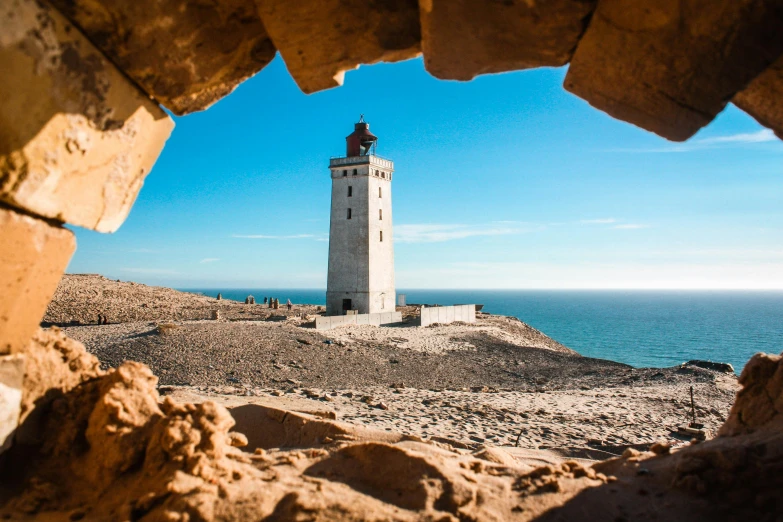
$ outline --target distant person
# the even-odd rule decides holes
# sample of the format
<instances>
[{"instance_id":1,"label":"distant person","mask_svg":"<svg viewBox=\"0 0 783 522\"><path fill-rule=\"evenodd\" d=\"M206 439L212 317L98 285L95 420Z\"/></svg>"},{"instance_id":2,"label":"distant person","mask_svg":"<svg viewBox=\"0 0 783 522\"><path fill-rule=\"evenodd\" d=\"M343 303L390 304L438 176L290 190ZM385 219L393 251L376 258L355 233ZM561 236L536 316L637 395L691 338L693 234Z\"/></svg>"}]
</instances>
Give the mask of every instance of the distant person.
<instances>
[{"instance_id":1,"label":"distant person","mask_svg":"<svg viewBox=\"0 0 783 522\"><path fill-rule=\"evenodd\" d=\"M286 305L288 310L290 311L292 308L292 303L290 299L287 299L287 301Z\"/></svg>"},{"instance_id":2,"label":"distant person","mask_svg":"<svg viewBox=\"0 0 783 522\"><path fill-rule=\"evenodd\" d=\"M268 302L268 297L264 297L263 304L267 304Z\"/></svg>"}]
</instances>

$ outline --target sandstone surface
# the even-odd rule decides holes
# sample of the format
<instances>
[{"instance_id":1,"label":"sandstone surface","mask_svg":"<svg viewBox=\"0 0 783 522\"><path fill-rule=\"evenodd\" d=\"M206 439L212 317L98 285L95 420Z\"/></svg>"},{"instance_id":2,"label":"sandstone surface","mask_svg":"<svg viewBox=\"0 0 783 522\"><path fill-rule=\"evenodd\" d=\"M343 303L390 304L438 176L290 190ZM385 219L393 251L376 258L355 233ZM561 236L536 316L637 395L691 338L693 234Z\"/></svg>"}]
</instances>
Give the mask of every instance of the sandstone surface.
<instances>
[{"instance_id":1,"label":"sandstone surface","mask_svg":"<svg viewBox=\"0 0 783 522\"><path fill-rule=\"evenodd\" d=\"M303 92L310 93L342 85L345 71L357 68L360 64L370 64L382 61L391 62L412 58L420 52L420 41L421 37L418 2L414 0L394 0L369 3L358 0L304 0L297 2L289 2L282 0L257 0L262 21L275 46L280 52L290 73Z\"/></svg>"},{"instance_id":2,"label":"sandstone surface","mask_svg":"<svg viewBox=\"0 0 783 522\"><path fill-rule=\"evenodd\" d=\"M46 434L45 427L45 419L54 401L80 385L105 374L96 358L86 352L81 344L65 336L60 330L54 328L46 331L39 330L23 351L25 359L24 385L21 403L20 422L22 426L16 436L16 440L24 444L42 442Z\"/></svg>"},{"instance_id":3,"label":"sandstone surface","mask_svg":"<svg viewBox=\"0 0 783 522\"><path fill-rule=\"evenodd\" d=\"M22 396L25 368L25 357L20 354L0 355L0 454L10 446L20 421Z\"/></svg>"},{"instance_id":4,"label":"sandstone surface","mask_svg":"<svg viewBox=\"0 0 783 522\"><path fill-rule=\"evenodd\" d=\"M596 2L592 0L563 0L543 2L487 2L479 0L427 0L420 2L422 30L422 48L427 70L435 77L445 79L469 80L478 75L545 66L561 66L568 63L580 37L586 28Z\"/></svg>"},{"instance_id":5,"label":"sandstone surface","mask_svg":"<svg viewBox=\"0 0 783 522\"><path fill-rule=\"evenodd\" d=\"M114 232L125 219L147 175L150 171L173 127L173 121L142 92L55 9L34 0L14 0L4 3L0 11L0 65L4 77L0 108L0 201L43 217L104 232Z\"/></svg>"},{"instance_id":6,"label":"sandstone surface","mask_svg":"<svg viewBox=\"0 0 783 522\"><path fill-rule=\"evenodd\" d=\"M180 403L157 396L156 379L144 365L128 362L105 373L95 371L98 362L56 331L40 333L29 349L43 352L67 353L70 360L84 361L80 369L63 360L54 375L73 372L78 384L55 395L45 407L41 441L16 444L1 457L4 471L0 476L0 516L12 519L204 520L295 519L322 520L595 520L640 519L653 512L665 520L734 519L774 520L779 496L779 459L783 438L777 423L780 416L754 411L780 401L780 358L756 356L742 374L747 400L738 400L733 412L743 418L758 417L753 429L670 452L648 453L628 449L622 456L595 464L518 453L512 449L482 448L472 453L452 446L351 429L350 425L302 414L280 412L266 407L245 426L248 436L232 431L235 421L224 407L209 400L200 404ZM241 451L252 437L259 437L252 452ZM755 400L760 394L763 389L767 402Z\"/></svg>"},{"instance_id":7,"label":"sandstone surface","mask_svg":"<svg viewBox=\"0 0 783 522\"><path fill-rule=\"evenodd\" d=\"M3 243L0 249L0 291L2 295L0 302L0 354L20 351L26 344L37 329L42 316L75 249L75 240L72 232L46 221L21 214L13 210L0 206L0 228L3 234Z\"/></svg>"},{"instance_id":8,"label":"sandstone surface","mask_svg":"<svg viewBox=\"0 0 783 522\"><path fill-rule=\"evenodd\" d=\"M739 382L742 386L742 390L738 393L727 422L721 427L720 435L729 436L734 436L746 433L752 433L762 428L771 428L780 429L783 433L783 357L775 355L756 354L746 366L741 375Z\"/></svg>"},{"instance_id":9,"label":"sandstone surface","mask_svg":"<svg viewBox=\"0 0 783 522\"><path fill-rule=\"evenodd\" d=\"M181 115L205 109L234 90L237 85L262 69L274 58L276 51L266 33L257 12L254 0L191 1L187 0L143 1L124 2L112 0L52 0L52 4L76 24L89 39L148 94L177 115Z\"/></svg>"},{"instance_id":10,"label":"sandstone surface","mask_svg":"<svg viewBox=\"0 0 783 522\"><path fill-rule=\"evenodd\" d=\"M750 83L744 90L740 92L732 99L733 103L756 119L761 124L773 130L779 138L783 139L783 56Z\"/></svg>"},{"instance_id":11,"label":"sandstone surface","mask_svg":"<svg viewBox=\"0 0 783 522\"><path fill-rule=\"evenodd\" d=\"M576 49L564 84L566 89L616 118L630 122L671 140L682 141L690 137L722 111L728 101L783 54L783 10L777 1L735 0L663 0L651 3L632 0L600 0L588 27Z\"/></svg>"}]
</instances>

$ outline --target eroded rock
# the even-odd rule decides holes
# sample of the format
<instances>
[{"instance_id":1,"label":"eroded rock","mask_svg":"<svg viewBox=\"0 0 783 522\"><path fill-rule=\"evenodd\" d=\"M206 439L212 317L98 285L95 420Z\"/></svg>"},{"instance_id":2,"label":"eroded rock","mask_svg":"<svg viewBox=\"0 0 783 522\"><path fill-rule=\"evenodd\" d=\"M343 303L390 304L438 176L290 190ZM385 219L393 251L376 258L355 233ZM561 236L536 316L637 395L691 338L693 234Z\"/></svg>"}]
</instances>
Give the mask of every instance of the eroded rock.
<instances>
[{"instance_id":1,"label":"eroded rock","mask_svg":"<svg viewBox=\"0 0 783 522\"><path fill-rule=\"evenodd\" d=\"M684 141L713 119L733 96L761 73L783 53L783 7L777 1L735 0L662 0L650 3L631 0L600 0L587 30L576 48L564 85L567 90L587 100L590 104L614 117L632 123L674 141Z\"/></svg>"},{"instance_id":2,"label":"eroded rock","mask_svg":"<svg viewBox=\"0 0 783 522\"><path fill-rule=\"evenodd\" d=\"M783 431L783 357L765 354L755 354L745 366L738 382L743 386L737 397L726 422L719 430L719 436L733 436L754 431L774 425Z\"/></svg>"},{"instance_id":3,"label":"eroded rock","mask_svg":"<svg viewBox=\"0 0 783 522\"><path fill-rule=\"evenodd\" d=\"M426 68L435 78L469 80L478 75L545 66L562 66L569 61L580 37L586 28L596 0L561 0L542 2L510 1L506 2L488 2L481 0L421 0L422 46Z\"/></svg>"},{"instance_id":4,"label":"eroded rock","mask_svg":"<svg viewBox=\"0 0 783 522\"><path fill-rule=\"evenodd\" d=\"M186 0L138 0L130 2L107 0L51 0L53 4L81 29L92 42L151 96L178 115L206 109L216 101L232 92L237 85L262 69L274 58L276 51L266 33L253 0L192 1Z\"/></svg>"},{"instance_id":5,"label":"eroded rock","mask_svg":"<svg viewBox=\"0 0 783 522\"><path fill-rule=\"evenodd\" d=\"M22 426L15 440L24 444L41 443L45 434L43 423L53 401L57 398L61 397L80 385L103 375L98 359L87 352L82 344L66 337L58 328L43 330L39 329L30 342L24 347L23 354L27 361L24 378L24 385L20 416Z\"/></svg>"},{"instance_id":6,"label":"eroded rock","mask_svg":"<svg viewBox=\"0 0 783 522\"><path fill-rule=\"evenodd\" d=\"M773 130L778 137L783 139L783 56L781 58L755 79L732 99L733 103L756 119L761 124Z\"/></svg>"},{"instance_id":7,"label":"eroded rock","mask_svg":"<svg viewBox=\"0 0 783 522\"><path fill-rule=\"evenodd\" d=\"M309 93L342 85L345 71L357 68L361 64L370 64L382 61L391 62L412 58L420 52L420 38L419 9L417 0L398 0L366 2L358 0L303 0L296 2L281 0L257 0L263 23L275 46L280 52L290 73L302 91Z\"/></svg>"},{"instance_id":8,"label":"eroded rock","mask_svg":"<svg viewBox=\"0 0 783 522\"><path fill-rule=\"evenodd\" d=\"M173 122L164 112L133 84L58 12L46 4L32 0L12 0L0 6L0 70L4 71L0 100L0 200L39 216L104 232L115 231L127 216L145 177L150 171L173 127Z\"/></svg>"},{"instance_id":9,"label":"eroded rock","mask_svg":"<svg viewBox=\"0 0 783 522\"><path fill-rule=\"evenodd\" d=\"M486 448L474 455L388 434L383 442L352 437L351 425L270 409L247 411L249 438L231 431L235 421L224 407L208 401L201 404L175 404L169 396L161 403L155 388L156 378L141 364L129 362L104 374L94 368L92 357L56 332L39 334L36 359L51 365L53 374L69 375L67 370L54 366L75 367L69 381L77 384L54 397L43 420L42 439L37 445L15 445L5 453L0 488L0 516L14 520L22 517L123 520L479 520L579 520L614 521L621 517L638 520L654 510L660 518L673 521L727 519L726 514L742 519L762 520L776 509L783 437L775 416L759 416L753 429L668 453L627 451L623 456L593 465L575 461L555 462L525 469L509 454ZM759 356L750 362L737 410L776 408L781 396L780 357ZM252 454L238 449L259 436L269 439L257 444ZM278 449L289 444L300 446L294 449Z\"/></svg>"},{"instance_id":10,"label":"eroded rock","mask_svg":"<svg viewBox=\"0 0 783 522\"><path fill-rule=\"evenodd\" d=\"M22 214L10 209L0 206L0 229L2 233L2 246L0 250L0 342L0 354L22 351L37 329L48 304L75 249L75 239L72 232L49 222Z\"/></svg>"},{"instance_id":11,"label":"eroded rock","mask_svg":"<svg viewBox=\"0 0 783 522\"><path fill-rule=\"evenodd\" d=\"M0 454L9 447L19 423L20 416L24 375L25 357L20 354L0 356Z\"/></svg>"}]
</instances>

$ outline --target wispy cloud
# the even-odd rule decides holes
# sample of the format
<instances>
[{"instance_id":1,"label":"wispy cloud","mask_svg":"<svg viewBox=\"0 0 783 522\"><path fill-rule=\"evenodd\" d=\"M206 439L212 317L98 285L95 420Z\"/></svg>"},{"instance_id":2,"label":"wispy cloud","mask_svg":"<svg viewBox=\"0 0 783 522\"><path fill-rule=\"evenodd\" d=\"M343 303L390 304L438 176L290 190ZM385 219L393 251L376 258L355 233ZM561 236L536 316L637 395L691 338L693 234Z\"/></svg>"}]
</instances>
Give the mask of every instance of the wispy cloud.
<instances>
[{"instance_id":1,"label":"wispy cloud","mask_svg":"<svg viewBox=\"0 0 783 522\"><path fill-rule=\"evenodd\" d=\"M602 218L598 219L592 219L580 220L580 223L583 224L587 225L592 224L610 224L615 223L618 221L616 219L612 218Z\"/></svg>"},{"instance_id":2,"label":"wispy cloud","mask_svg":"<svg viewBox=\"0 0 783 522\"><path fill-rule=\"evenodd\" d=\"M216 262L220 260L220 258L203 258L199 263L203 264L207 263L211 263Z\"/></svg>"},{"instance_id":3,"label":"wispy cloud","mask_svg":"<svg viewBox=\"0 0 783 522\"><path fill-rule=\"evenodd\" d=\"M779 141L772 130L768 129L762 129L758 131L750 133L739 133L731 135L712 137L692 140L686 143L661 147L639 148L628 148L610 149L610 152L649 153L673 153L712 149L728 145L746 145Z\"/></svg>"},{"instance_id":4,"label":"wispy cloud","mask_svg":"<svg viewBox=\"0 0 783 522\"><path fill-rule=\"evenodd\" d=\"M640 229L649 228L649 225L643 224L638 224L628 223L626 224L619 224L611 227L611 228L616 229L627 230Z\"/></svg>"},{"instance_id":5,"label":"wispy cloud","mask_svg":"<svg viewBox=\"0 0 783 522\"><path fill-rule=\"evenodd\" d=\"M697 143L703 144L726 143L758 143L775 141L778 139L771 129L763 129L752 133L740 133L732 135L707 138L694 141Z\"/></svg>"},{"instance_id":6,"label":"wispy cloud","mask_svg":"<svg viewBox=\"0 0 783 522\"><path fill-rule=\"evenodd\" d=\"M582 225L607 225L599 228L608 229L627 230L649 228L649 225L636 223L623 223L622 221L615 218L600 218L596 219L590 219L580 220L578 223Z\"/></svg>"},{"instance_id":7,"label":"wispy cloud","mask_svg":"<svg viewBox=\"0 0 783 522\"><path fill-rule=\"evenodd\" d=\"M322 233L321 235L311 234L279 235L253 234L247 235L237 234L232 234L231 238L252 239L286 240L293 239L308 239L321 240L325 237Z\"/></svg>"},{"instance_id":8,"label":"wispy cloud","mask_svg":"<svg viewBox=\"0 0 783 522\"><path fill-rule=\"evenodd\" d=\"M578 263L568 262L508 261L486 262L449 262L448 258L436 263L397 268L395 277L399 288L423 288L488 289L492 288L507 289L519 288L544 289L648 289L652 290L675 289L757 289L762 290L783 289L783 266L778 262L749 264L743 261L719 260L712 259L708 262L672 261L639 261L623 262L610 258Z\"/></svg>"},{"instance_id":9,"label":"wispy cloud","mask_svg":"<svg viewBox=\"0 0 783 522\"><path fill-rule=\"evenodd\" d=\"M178 273L177 271L169 269L151 268L123 267L125 268L120 268L121 271L130 273L143 274L173 275Z\"/></svg>"},{"instance_id":10,"label":"wispy cloud","mask_svg":"<svg viewBox=\"0 0 783 522\"><path fill-rule=\"evenodd\" d=\"M526 223L516 222L496 222L492 223L475 225L455 224L406 224L395 226L394 241L401 243L421 243L442 242L480 236L491 236L510 235L528 232L538 227Z\"/></svg>"}]
</instances>

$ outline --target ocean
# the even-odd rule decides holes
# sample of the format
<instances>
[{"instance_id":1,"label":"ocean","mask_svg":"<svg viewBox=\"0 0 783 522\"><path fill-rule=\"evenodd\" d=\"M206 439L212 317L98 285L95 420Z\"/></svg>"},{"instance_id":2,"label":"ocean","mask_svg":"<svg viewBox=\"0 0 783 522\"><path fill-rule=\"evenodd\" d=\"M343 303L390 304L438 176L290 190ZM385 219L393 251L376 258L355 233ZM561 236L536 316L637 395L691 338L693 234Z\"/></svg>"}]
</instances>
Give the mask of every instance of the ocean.
<instances>
[{"instance_id":1,"label":"ocean","mask_svg":"<svg viewBox=\"0 0 783 522\"><path fill-rule=\"evenodd\" d=\"M664 367L677 365L692 358L731 363L738 374L753 354L760 352L779 354L783 349L783 292L707 291L588 291L406 290L402 289L397 292L407 294L407 303L442 304L484 303L484 312L514 316L583 355L626 363L636 367ZM283 289L243 289L239 290L199 289L183 289L187 291L215 295L220 291L224 298L242 301L251 293L259 303L266 296L276 297L283 303L288 299L295 303L325 304L325 290Z\"/></svg>"}]
</instances>

